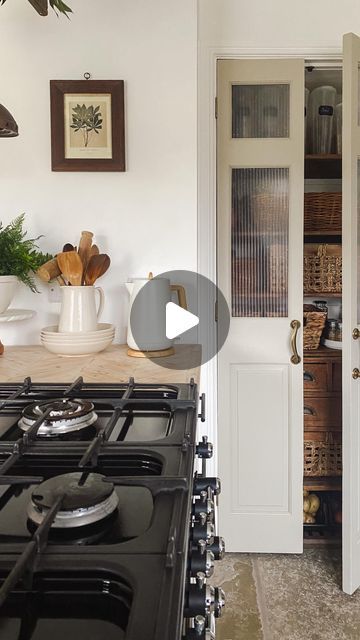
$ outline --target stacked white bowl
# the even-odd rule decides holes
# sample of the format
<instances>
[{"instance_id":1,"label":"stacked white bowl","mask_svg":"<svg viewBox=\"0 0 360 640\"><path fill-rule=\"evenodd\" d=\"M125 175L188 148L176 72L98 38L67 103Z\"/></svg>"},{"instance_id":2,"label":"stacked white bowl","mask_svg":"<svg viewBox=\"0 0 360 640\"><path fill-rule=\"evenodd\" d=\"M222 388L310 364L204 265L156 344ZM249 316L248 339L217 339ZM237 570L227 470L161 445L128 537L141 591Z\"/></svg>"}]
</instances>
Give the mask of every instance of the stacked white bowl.
<instances>
[{"instance_id":1,"label":"stacked white bowl","mask_svg":"<svg viewBox=\"0 0 360 640\"><path fill-rule=\"evenodd\" d=\"M82 356L89 355L100 352L110 345L113 341L115 336L115 329L114 325L105 323L98 323L96 331L76 332L59 332L57 325L46 327L41 330L40 338L43 346L49 351L58 355L65 356Z\"/></svg>"}]
</instances>

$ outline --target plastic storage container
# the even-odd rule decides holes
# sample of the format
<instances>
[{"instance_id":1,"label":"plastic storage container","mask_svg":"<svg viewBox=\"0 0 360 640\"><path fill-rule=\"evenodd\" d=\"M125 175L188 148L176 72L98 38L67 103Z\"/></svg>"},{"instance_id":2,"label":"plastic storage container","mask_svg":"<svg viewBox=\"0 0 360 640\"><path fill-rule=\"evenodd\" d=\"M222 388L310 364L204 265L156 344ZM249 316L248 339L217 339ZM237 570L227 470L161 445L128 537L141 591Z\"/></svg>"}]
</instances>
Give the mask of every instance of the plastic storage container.
<instances>
[{"instance_id":1,"label":"plastic storage container","mask_svg":"<svg viewBox=\"0 0 360 640\"><path fill-rule=\"evenodd\" d=\"M332 150L332 146L334 119L337 90L331 86L322 86L314 89L311 93L309 99L309 120L311 135L310 151L314 154L329 154Z\"/></svg>"}]
</instances>

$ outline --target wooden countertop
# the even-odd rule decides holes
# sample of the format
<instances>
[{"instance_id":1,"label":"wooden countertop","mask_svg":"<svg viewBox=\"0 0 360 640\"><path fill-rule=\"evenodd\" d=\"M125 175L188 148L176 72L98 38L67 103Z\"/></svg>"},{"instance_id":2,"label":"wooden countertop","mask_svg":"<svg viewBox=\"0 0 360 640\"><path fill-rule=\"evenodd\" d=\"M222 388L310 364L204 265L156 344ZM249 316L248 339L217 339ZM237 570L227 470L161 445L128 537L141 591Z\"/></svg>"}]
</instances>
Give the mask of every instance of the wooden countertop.
<instances>
[{"instance_id":1,"label":"wooden countertop","mask_svg":"<svg viewBox=\"0 0 360 640\"><path fill-rule=\"evenodd\" d=\"M73 357L60 357L50 353L41 346L7 346L4 353L0 358L0 382L18 382L23 380L26 376L30 376L34 382L72 382L79 376L83 376L85 382L127 382L132 375L136 382L159 383L183 383L188 382L192 376L198 384L200 379L200 367L188 368L186 364L194 353L200 353L201 346L197 345L176 345L176 354L162 359L162 365L166 363L169 367L161 366L146 358L136 358L127 356L127 345L112 345L102 352L91 356ZM174 368L177 365L184 368Z\"/></svg>"}]
</instances>

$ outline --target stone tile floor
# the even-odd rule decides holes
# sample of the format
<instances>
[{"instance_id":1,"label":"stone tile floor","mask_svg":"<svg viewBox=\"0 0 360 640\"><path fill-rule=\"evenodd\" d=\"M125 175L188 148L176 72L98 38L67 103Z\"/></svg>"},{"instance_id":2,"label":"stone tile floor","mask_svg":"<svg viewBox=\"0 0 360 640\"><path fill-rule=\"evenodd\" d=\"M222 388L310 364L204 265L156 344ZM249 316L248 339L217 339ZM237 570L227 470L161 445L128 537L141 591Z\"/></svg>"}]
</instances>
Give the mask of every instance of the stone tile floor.
<instances>
[{"instance_id":1,"label":"stone tile floor","mask_svg":"<svg viewBox=\"0 0 360 640\"><path fill-rule=\"evenodd\" d=\"M303 555L288 555L226 554L224 560L217 564L213 583L223 587L226 593L226 607L223 617L217 621L217 640L360 640L360 590L350 597L341 591L341 551L337 548L306 548Z\"/></svg>"}]
</instances>

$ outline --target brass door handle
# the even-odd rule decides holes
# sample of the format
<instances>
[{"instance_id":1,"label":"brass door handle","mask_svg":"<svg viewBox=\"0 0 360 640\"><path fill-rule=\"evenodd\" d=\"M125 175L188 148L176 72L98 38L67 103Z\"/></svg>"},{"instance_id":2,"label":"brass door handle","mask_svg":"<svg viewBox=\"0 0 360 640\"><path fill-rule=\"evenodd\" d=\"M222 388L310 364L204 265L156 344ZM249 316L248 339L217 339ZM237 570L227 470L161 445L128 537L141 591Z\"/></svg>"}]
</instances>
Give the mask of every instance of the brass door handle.
<instances>
[{"instance_id":1,"label":"brass door handle","mask_svg":"<svg viewBox=\"0 0 360 640\"><path fill-rule=\"evenodd\" d=\"M301 325L300 321L294 319L294 320L291 321L290 326L292 330L291 335L291 346L292 354L290 360L292 364L298 364L301 362L301 358L298 354L296 340L297 342L297 334L299 329Z\"/></svg>"},{"instance_id":2,"label":"brass door handle","mask_svg":"<svg viewBox=\"0 0 360 640\"><path fill-rule=\"evenodd\" d=\"M352 376L355 380L359 378L360 376L360 372L358 368L354 368L352 372Z\"/></svg>"}]
</instances>

